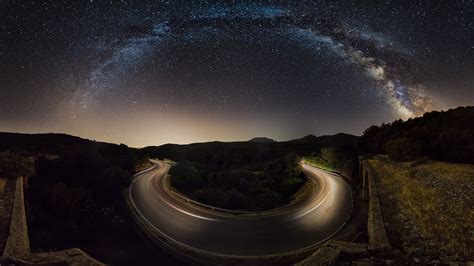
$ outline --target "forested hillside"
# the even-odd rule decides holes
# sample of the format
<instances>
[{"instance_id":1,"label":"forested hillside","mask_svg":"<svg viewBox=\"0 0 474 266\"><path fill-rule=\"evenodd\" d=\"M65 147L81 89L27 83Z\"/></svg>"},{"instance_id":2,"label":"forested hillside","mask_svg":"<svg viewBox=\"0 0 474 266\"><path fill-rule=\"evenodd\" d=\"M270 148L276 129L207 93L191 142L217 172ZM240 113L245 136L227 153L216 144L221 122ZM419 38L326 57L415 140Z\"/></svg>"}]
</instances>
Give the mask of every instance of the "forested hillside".
<instances>
[{"instance_id":1,"label":"forested hillside","mask_svg":"<svg viewBox=\"0 0 474 266\"><path fill-rule=\"evenodd\" d=\"M474 163L474 107L461 107L443 112L433 112L427 113L420 117L406 121L398 120L392 123L373 126L367 129L359 140L359 153L383 153L388 155L392 159L400 161L409 161L421 157L428 157L432 159L443 161L461 163Z\"/></svg>"}]
</instances>

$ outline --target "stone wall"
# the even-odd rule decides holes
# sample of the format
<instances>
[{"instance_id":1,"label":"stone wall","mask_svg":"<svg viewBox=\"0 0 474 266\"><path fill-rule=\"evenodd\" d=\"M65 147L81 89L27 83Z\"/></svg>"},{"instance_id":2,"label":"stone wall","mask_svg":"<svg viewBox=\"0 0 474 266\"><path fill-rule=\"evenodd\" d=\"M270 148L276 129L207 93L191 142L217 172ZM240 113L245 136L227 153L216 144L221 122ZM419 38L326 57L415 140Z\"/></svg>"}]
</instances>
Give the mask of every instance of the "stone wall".
<instances>
[{"instance_id":1,"label":"stone wall","mask_svg":"<svg viewBox=\"0 0 474 266\"><path fill-rule=\"evenodd\" d=\"M378 178L367 160L361 160L361 165L360 170L363 175L363 194L365 199L369 201L368 219L367 223L368 237L368 249L372 251L382 251L389 250L391 247L387 235L385 228L384 221L383 217L376 185L374 179Z\"/></svg>"},{"instance_id":2,"label":"stone wall","mask_svg":"<svg viewBox=\"0 0 474 266\"><path fill-rule=\"evenodd\" d=\"M10 233L9 232L11 216L13 208L14 196L15 192L16 180L8 180L4 188L3 192L0 193L0 254L2 254L4 250L7 241Z\"/></svg>"},{"instance_id":3,"label":"stone wall","mask_svg":"<svg viewBox=\"0 0 474 266\"><path fill-rule=\"evenodd\" d=\"M29 244L29 240L27 228L26 215L24 202L23 187L23 180L20 176L16 181L14 201L10 224L9 235L4 251L3 256L11 258L21 258L30 253Z\"/></svg>"}]
</instances>

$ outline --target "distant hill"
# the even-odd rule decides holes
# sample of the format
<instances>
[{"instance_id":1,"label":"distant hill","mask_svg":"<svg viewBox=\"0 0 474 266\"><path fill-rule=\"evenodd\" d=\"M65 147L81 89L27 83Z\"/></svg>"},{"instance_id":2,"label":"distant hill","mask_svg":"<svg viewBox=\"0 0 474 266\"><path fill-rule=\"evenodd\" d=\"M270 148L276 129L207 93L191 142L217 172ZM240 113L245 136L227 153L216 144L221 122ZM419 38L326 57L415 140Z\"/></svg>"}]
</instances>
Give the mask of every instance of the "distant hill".
<instances>
[{"instance_id":1,"label":"distant hill","mask_svg":"<svg viewBox=\"0 0 474 266\"><path fill-rule=\"evenodd\" d=\"M343 145L356 145L358 137L356 136L344 133L337 133L339 134L331 135L325 135L318 137L310 134L302 138L291 140L286 142L293 143L318 143L319 145L328 146L338 146L342 144Z\"/></svg>"},{"instance_id":2,"label":"distant hill","mask_svg":"<svg viewBox=\"0 0 474 266\"><path fill-rule=\"evenodd\" d=\"M77 137L64 134L55 134L51 133L45 134L32 134L10 133L0 133L0 150L8 149L26 153L48 153L53 154L72 148L70 147L89 145L95 142L88 140Z\"/></svg>"},{"instance_id":3,"label":"distant hill","mask_svg":"<svg viewBox=\"0 0 474 266\"><path fill-rule=\"evenodd\" d=\"M328 136L318 137L312 136L290 141L280 142L269 141L263 142L248 141L238 142L217 142L197 143L185 145L169 144L158 146L152 146L141 149L144 153L156 158L167 158L178 161L191 161L205 164L215 169L228 169L250 163L271 160L278 157L284 156L292 152L302 156L308 155L319 152L322 147L330 146L343 148L343 149L355 151L356 147L357 137L345 134L339 134L334 136Z\"/></svg>"},{"instance_id":4,"label":"distant hill","mask_svg":"<svg viewBox=\"0 0 474 266\"><path fill-rule=\"evenodd\" d=\"M295 140L283 142L277 142L271 139L263 137L254 138L248 141L232 142L215 142L195 143L186 145L170 144L146 147L141 149L129 148L125 145L120 145L93 141L64 134L34 134L0 133L0 150L11 150L17 153L28 155L47 154L61 155L87 151L105 153L112 157L116 154L127 152L133 153L135 157L140 158L147 156L158 158L167 158L179 161L185 160L210 164L217 168L225 168L230 165L239 165L270 160L286 155L292 152L303 156L318 152L322 147L333 146L351 150L355 150L357 137L345 134L318 137L311 135Z\"/></svg>"},{"instance_id":5,"label":"distant hill","mask_svg":"<svg viewBox=\"0 0 474 266\"><path fill-rule=\"evenodd\" d=\"M45 153L50 154L61 154L71 152L75 150L94 149L112 149L119 147L137 151L133 148L129 148L124 145L120 145L102 142L99 142L65 134L48 133L46 134L32 134L14 133L0 132L0 150L12 150L18 153L33 154Z\"/></svg>"},{"instance_id":6,"label":"distant hill","mask_svg":"<svg viewBox=\"0 0 474 266\"><path fill-rule=\"evenodd\" d=\"M255 137L249 140L248 141L248 142L263 143L271 143L276 142L276 141L270 138L264 137Z\"/></svg>"},{"instance_id":7,"label":"distant hill","mask_svg":"<svg viewBox=\"0 0 474 266\"><path fill-rule=\"evenodd\" d=\"M436 160L461 163L469 163L474 164L474 107L459 107L459 108L438 112L429 112L420 117L405 121L399 120L379 126L372 126L365 131L359 142L359 148L361 153L384 153L389 155L393 159L404 161L408 161L418 157L428 157Z\"/></svg>"},{"instance_id":8,"label":"distant hill","mask_svg":"<svg viewBox=\"0 0 474 266\"><path fill-rule=\"evenodd\" d=\"M311 134L306 136L305 136L302 138L291 140L287 142L316 142L320 139L319 138Z\"/></svg>"},{"instance_id":9,"label":"distant hill","mask_svg":"<svg viewBox=\"0 0 474 266\"><path fill-rule=\"evenodd\" d=\"M344 143L350 145L356 145L358 137L350 134L342 133L337 133L339 134L331 135L326 135L318 137L318 142L326 146L337 146L338 143Z\"/></svg>"}]
</instances>

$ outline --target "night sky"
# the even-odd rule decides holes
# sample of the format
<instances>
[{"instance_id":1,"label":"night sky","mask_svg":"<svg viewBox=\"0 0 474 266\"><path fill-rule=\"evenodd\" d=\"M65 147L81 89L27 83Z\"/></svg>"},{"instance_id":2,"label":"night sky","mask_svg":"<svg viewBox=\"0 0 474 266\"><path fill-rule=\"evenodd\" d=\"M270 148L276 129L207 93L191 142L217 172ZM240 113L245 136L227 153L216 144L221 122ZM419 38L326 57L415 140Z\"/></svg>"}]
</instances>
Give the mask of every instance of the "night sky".
<instances>
[{"instance_id":1,"label":"night sky","mask_svg":"<svg viewBox=\"0 0 474 266\"><path fill-rule=\"evenodd\" d=\"M222 2L160 1L146 3L135 1L0 1L0 131L36 133L43 132L67 133L87 138L139 147L167 143L185 143L215 140L245 140L257 136L265 136L279 140L297 138L309 134L321 135L343 132L359 135L370 125L418 116L430 110L442 110L463 105L474 105L474 4L473 0L455 1L381 1L303 1L298 3L281 1L236 2L231 5Z\"/></svg>"}]
</instances>

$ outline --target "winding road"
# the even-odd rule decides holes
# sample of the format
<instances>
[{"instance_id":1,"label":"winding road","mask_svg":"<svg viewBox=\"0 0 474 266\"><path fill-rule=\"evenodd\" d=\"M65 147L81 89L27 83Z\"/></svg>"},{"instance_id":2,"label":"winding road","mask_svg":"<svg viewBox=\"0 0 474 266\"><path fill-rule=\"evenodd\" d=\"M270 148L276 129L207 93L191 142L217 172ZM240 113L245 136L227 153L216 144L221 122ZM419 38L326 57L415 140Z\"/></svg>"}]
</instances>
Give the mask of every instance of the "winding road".
<instances>
[{"instance_id":1,"label":"winding road","mask_svg":"<svg viewBox=\"0 0 474 266\"><path fill-rule=\"evenodd\" d=\"M170 167L171 166L161 161L154 160L155 166L137 175L127 192L127 196L136 219L147 225L148 232L152 231L155 236L159 235L189 248L204 252L223 255L238 256L252 256L275 255L312 247L326 240L339 231L349 218L352 210L352 196L350 188L341 177L306 164L302 164L305 173L315 184L312 194L297 204L257 215L236 215L214 210L197 207L193 204L180 200L171 194L164 181Z\"/></svg>"}]
</instances>

